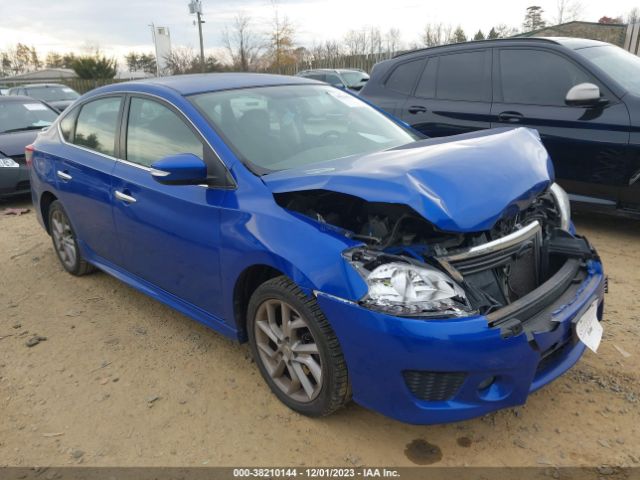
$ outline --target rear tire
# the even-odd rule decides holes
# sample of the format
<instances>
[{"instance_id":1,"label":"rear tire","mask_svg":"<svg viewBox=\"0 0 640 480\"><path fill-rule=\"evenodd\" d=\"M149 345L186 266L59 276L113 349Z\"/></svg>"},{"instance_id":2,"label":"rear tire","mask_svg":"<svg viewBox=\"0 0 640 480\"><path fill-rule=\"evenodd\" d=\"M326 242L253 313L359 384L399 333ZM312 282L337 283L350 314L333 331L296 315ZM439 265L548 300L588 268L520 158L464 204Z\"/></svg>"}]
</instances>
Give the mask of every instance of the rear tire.
<instances>
[{"instance_id":1,"label":"rear tire","mask_svg":"<svg viewBox=\"0 0 640 480\"><path fill-rule=\"evenodd\" d=\"M75 233L67 215L60 201L56 200L50 204L48 223L53 245L59 260L65 270L73 275L78 276L85 275L94 271L95 267L89 263L83 258L78 245Z\"/></svg>"},{"instance_id":2,"label":"rear tire","mask_svg":"<svg viewBox=\"0 0 640 480\"><path fill-rule=\"evenodd\" d=\"M274 394L291 409L306 416L317 417L329 415L347 403L350 396L348 370L337 337L314 299L306 296L297 285L285 276L279 276L264 283L252 294L248 309L247 328L251 351L262 375Z\"/></svg>"}]
</instances>

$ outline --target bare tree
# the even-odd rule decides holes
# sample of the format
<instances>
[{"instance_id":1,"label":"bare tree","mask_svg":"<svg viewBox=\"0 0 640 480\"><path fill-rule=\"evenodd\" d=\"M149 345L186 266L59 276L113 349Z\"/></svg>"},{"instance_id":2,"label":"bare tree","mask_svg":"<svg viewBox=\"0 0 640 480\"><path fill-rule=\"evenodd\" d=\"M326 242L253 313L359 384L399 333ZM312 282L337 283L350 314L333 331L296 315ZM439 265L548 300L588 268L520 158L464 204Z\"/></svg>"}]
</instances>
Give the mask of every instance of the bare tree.
<instances>
[{"instance_id":1,"label":"bare tree","mask_svg":"<svg viewBox=\"0 0 640 480\"><path fill-rule=\"evenodd\" d=\"M364 55L368 53L369 49L369 39L366 30L349 30L344 37L343 43L345 47L345 51L346 55L353 56Z\"/></svg>"},{"instance_id":2,"label":"bare tree","mask_svg":"<svg viewBox=\"0 0 640 480\"><path fill-rule=\"evenodd\" d=\"M15 75L35 70L37 70L41 65L37 52L34 47L30 47L19 42L15 47L12 47L5 51L2 56L3 70L10 72Z\"/></svg>"},{"instance_id":3,"label":"bare tree","mask_svg":"<svg viewBox=\"0 0 640 480\"><path fill-rule=\"evenodd\" d=\"M252 26L251 17L244 12L240 12L235 18L230 31L227 26L223 32L223 42L232 60L234 68L241 71L250 71L257 69L257 63L262 47L262 43L258 35L252 31Z\"/></svg>"},{"instance_id":4,"label":"bare tree","mask_svg":"<svg viewBox=\"0 0 640 480\"><path fill-rule=\"evenodd\" d=\"M511 27L505 24L499 24L492 28L488 36L489 39L502 38L507 38L517 34L518 30L514 27Z\"/></svg>"},{"instance_id":5,"label":"bare tree","mask_svg":"<svg viewBox=\"0 0 640 480\"><path fill-rule=\"evenodd\" d=\"M390 28L386 33L384 39L387 58L391 58L397 54L402 48L401 31L397 28Z\"/></svg>"},{"instance_id":6,"label":"bare tree","mask_svg":"<svg viewBox=\"0 0 640 480\"><path fill-rule=\"evenodd\" d=\"M271 32L269 36L269 47L268 47L271 66L278 72L282 72L283 67L294 64L296 59L294 54L295 46L295 28L286 15L280 15L277 0L272 0L273 12L273 16L271 24Z\"/></svg>"},{"instance_id":7,"label":"bare tree","mask_svg":"<svg viewBox=\"0 0 640 480\"><path fill-rule=\"evenodd\" d=\"M378 61L382 58L383 48L383 37L379 27L370 27L367 32L368 34L369 52L370 58L375 59L373 60Z\"/></svg>"},{"instance_id":8,"label":"bare tree","mask_svg":"<svg viewBox=\"0 0 640 480\"><path fill-rule=\"evenodd\" d=\"M627 15L626 19L626 23L631 24L640 22L640 9L636 8L633 8Z\"/></svg>"},{"instance_id":9,"label":"bare tree","mask_svg":"<svg viewBox=\"0 0 640 480\"><path fill-rule=\"evenodd\" d=\"M577 20L583 15L584 11L584 6L580 0L557 0L557 15L555 20L557 24L560 24Z\"/></svg>"},{"instance_id":10,"label":"bare tree","mask_svg":"<svg viewBox=\"0 0 640 480\"><path fill-rule=\"evenodd\" d=\"M451 43L453 39L453 29L452 25L445 25L441 23L433 24L430 23L425 26L422 37L422 42L425 46L430 47Z\"/></svg>"}]
</instances>

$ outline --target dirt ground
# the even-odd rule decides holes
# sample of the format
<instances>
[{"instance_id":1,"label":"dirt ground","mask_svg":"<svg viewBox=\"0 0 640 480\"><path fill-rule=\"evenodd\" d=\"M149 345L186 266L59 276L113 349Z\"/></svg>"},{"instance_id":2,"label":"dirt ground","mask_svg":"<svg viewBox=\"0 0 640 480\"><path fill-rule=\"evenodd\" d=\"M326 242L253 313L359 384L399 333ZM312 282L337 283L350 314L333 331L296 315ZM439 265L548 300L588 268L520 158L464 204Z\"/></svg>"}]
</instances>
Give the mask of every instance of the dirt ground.
<instances>
[{"instance_id":1,"label":"dirt ground","mask_svg":"<svg viewBox=\"0 0 640 480\"><path fill-rule=\"evenodd\" d=\"M640 222L582 215L575 218L579 230L590 238L603 256L611 290L606 299L605 335L598 354L588 352L569 373L530 397L526 405L466 422L437 426L410 426L391 420L353 404L328 418L312 420L289 411L270 393L251 360L247 345L238 345L101 272L79 279L65 273L57 261L48 236L40 227L33 212L20 216L1 215L5 207L31 207L27 198L0 205L0 465L23 466L77 464L103 466L292 466L365 465L411 466L418 462L439 465L510 466L640 465ZM25 343L36 334L47 338L31 348Z\"/></svg>"}]
</instances>

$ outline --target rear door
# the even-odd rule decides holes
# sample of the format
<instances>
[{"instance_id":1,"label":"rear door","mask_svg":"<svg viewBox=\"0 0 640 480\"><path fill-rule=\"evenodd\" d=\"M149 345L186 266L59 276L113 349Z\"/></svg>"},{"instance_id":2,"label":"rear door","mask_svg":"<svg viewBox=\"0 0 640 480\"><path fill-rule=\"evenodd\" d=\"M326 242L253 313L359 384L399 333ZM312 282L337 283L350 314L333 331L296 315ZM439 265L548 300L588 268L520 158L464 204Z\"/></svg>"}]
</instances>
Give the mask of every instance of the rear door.
<instances>
[{"instance_id":1,"label":"rear door","mask_svg":"<svg viewBox=\"0 0 640 480\"><path fill-rule=\"evenodd\" d=\"M373 103L380 108L400 119L403 113L403 107L407 99L412 93L425 64L425 57L399 62L387 76L382 85L375 85L368 89L365 99Z\"/></svg>"},{"instance_id":2,"label":"rear door","mask_svg":"<svg viewBox=\"0 0 640 480\"><path fill-rule=\"evenodd\" d=\"M55 161L57 188L57 192L77 234L82 248L90 258L95 255L110 261L117 261L120 253L113 223L111 195L111 174L115 165L115 149L118 124L122 111L123 99L122 95L110 95L86 102L66 116L61 123L61 129L66 145L61 155L57 156Z\"/></svg>"},{"instance_id":3,"label":"rear door","mask_svg":"<svg viewBox=\"0 0 640 480\"><path fill-rule=\"evenodd\" d=\"M567 56L555 51L536 48L505 48L495 50L495 97L492 109L494 120L493 126L525 126L537 129L553 161L558 182L576 199L586 196L600 203L614 206L619 199L620 191L628 182L625 176L627 160L630 123L628 109L602 83ZM602 94L609 103L596 107L567 106L565 102L566 95L570 88L585 81L599 86Z\"/></svg>"},{"instance_id":4,"label":"rear door","mask_svg":"<svg viewBox=\"0 0 640 480\"><path fill-rule=\"evenodd\" d=\"M445 136L469 132L490 127L490 119L492 95L491 82L491 49L480 49L429 57L412 94L404 104L401 118L418 130L431 137Z\"/></svg>"},{"instance_id":5,"label":"rear door","mask_svg":"<svg viewBox=\"0 0 640 480\"><path fill-rule=\"evenodd\" d=\"M220 205L227 190L195 185L163 185L154 180L150 173L150 165L166 156L182 153L193 153L209 164L220 162L190 123L173 107L157 99L143 96L131 96L128 101L122 135L120 156L124 158L115 165L113 179L114 218L122 254L122 266L130 273L212 314L221 314L219 255L220 227L219 223Z\"/></svg>"}]
</instances>

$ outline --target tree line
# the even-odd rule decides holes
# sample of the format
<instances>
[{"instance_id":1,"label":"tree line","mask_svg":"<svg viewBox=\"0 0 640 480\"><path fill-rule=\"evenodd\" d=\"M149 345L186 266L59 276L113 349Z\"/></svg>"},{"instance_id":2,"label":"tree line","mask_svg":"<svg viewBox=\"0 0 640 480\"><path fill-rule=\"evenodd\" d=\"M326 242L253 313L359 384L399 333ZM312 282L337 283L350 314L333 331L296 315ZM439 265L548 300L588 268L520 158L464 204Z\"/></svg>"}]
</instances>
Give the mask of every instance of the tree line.
<instances>
[{"instance_id":1,"label":"tree line","mask_svg":"<svg viewBox=\"0 0 640 480\"><path fill-rule=\"evenodd\" d=\"M385 31L377 27L349 30L342 38L316 42L306 47L299 44L296 39L296 27L287 16L282 14L274 0L272 16L269 20L256 21L244 11L240 11L222 33L223 54L207 54L203 66L198 55L192 48L182 47L173 48L169 56L161 62L165 67L161 74L176 74L223 71L262 71L282 73L290 73L300 68L311 68L344 66L357 67L359 60L365 59L368 66L407 50L475 40L506 38L521 32L527 32L543 28L550 23L544 10L539 6L534 5L527 8L520 28L501 24L468 35L461 26L441 23L427 23L417 40L405 44L398 28L391 28ZM82 54L49 52L43 59L34 47L19 43L14 47L0 52L0 76L10 76L44 68L72 68L80 78L105 79L113 78L119 69L116 58L108 58L97 49L88 54ZM155 76L157 69L157 60L153 54L133 51L124 56L124 67L130 72L144 72ZM557 0L557 12L550 22L561 23L580 19L583 11L581 0ZM603 16L599 23L633 23L640 20L640 12L636 7L625 18Z\"/></svg>"}]
</instances>

